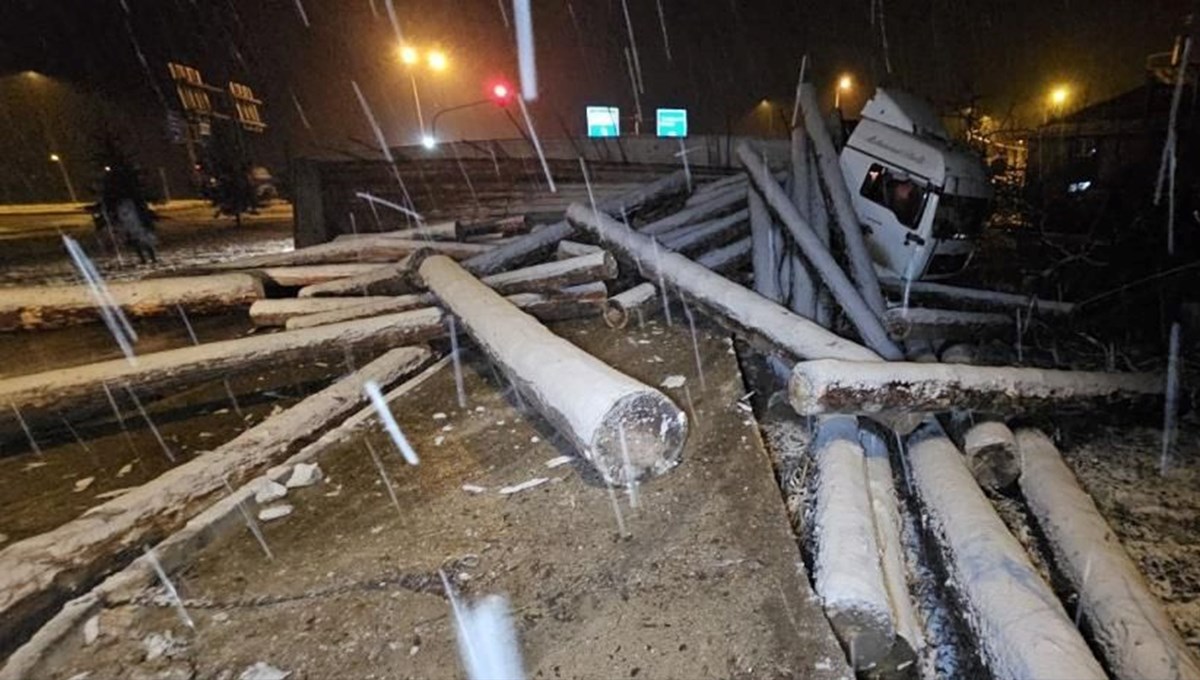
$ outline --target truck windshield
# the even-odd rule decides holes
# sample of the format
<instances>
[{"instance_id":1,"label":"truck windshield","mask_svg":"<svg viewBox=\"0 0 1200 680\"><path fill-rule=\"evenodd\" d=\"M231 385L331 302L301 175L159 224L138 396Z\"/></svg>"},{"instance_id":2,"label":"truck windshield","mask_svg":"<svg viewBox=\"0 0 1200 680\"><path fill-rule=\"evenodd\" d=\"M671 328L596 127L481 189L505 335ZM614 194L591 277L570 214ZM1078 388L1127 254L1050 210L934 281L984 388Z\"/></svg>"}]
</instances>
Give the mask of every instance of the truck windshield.
<instances>
[{"instance_id":1,"label":"truck windshield","mask_svg":"<svg viewBox=\"0 0 1200 680\"><path fill-rule=\"evenodd\" d=\"M981 232L990 209L989 200L982 198L958 196L947 194L941 194L934 219L933 230L934 238L946 240L974 238Z\"/></svg>"},{"instance_id":2,"label":"truck windshield","mask_svg":"<svg viewBox=\"0 0 1200 680\"><path fill-rule=\"evenodd\" d=\"M922 186L908 178L900 175L880 164L876 163L869 168L860 191L862 196L893 212L901 224L911 229L917 229L926 202L927 190Z\"/></svg>"}]
</instances>

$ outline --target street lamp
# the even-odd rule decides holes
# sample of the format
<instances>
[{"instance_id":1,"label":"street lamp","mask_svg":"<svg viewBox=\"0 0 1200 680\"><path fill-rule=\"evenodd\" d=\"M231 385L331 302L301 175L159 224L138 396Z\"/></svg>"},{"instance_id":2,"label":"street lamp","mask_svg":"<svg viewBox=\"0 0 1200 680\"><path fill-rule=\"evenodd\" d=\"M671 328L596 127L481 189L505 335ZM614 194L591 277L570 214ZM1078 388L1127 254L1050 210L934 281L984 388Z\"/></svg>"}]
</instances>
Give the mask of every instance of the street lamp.
<instances>
[{"instance_id":1,"label":"street lamp","mask_svg":"<svg viewBox=\"0 0 1200 680\"><path fill-rule=\"evenodd\" d=\"M444 71L447 67L448 62L445 54L439 50L433 50L427 56L427 63L430 69L436 72Z\"/></svg>"},{"instance_id":2,"label":"street lamp","mask_svg":"<svg viewBox=\"0 0 1200 680\"><path fill-rule=\"evenodd\" d=\"M60 156L56 153L51 153L49 157L50 162L57 164L62 175L64 183L67 189L71 203L78 203L75 191L67 170Z\"/></svg>"},{"instance_id":3,"label":"street lamp","mask_svg":"<svg viewBox=\"0 0 1200 680\"><path fill-rule=\"evenodd\" d=\"M1071 97L1071 88L1063 83L1052 88L1047 95L1046 122L1049 122L1050 118L1061 116L1066 105L1069 101Z\"/></svg>"},{"instance_id":4,"label":"street lamp","mask_svg":"<svg viewBox=\"0 0 1200 680\"><path fill-rule=\"evenodd\" d=\"M853 80L851 76L847 74L843 74L839 79L835 91L835 109L840 109L840 99L843 92L850 92L853 88Z\"/></svg>"}]
</instances>

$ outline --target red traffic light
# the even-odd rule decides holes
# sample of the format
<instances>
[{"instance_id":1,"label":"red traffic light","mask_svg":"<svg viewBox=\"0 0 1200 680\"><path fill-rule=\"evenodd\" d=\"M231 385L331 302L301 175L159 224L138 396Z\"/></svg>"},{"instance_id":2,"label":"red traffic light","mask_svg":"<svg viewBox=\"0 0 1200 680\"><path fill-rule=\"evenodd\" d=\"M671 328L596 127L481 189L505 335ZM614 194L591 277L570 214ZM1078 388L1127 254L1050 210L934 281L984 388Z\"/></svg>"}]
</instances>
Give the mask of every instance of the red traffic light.
<instances>
[{"instance_id":1,"label":"red traffic light","mask_svg":"<svg viewBox=\"0 0 1200 680\"><path fill-rule=\"evenodd\" d=\"M507 105L511 99L512 92L508 85L502 82L492 84L491 91L492 97L499 105Z\"/></svg>"}]
</instances>

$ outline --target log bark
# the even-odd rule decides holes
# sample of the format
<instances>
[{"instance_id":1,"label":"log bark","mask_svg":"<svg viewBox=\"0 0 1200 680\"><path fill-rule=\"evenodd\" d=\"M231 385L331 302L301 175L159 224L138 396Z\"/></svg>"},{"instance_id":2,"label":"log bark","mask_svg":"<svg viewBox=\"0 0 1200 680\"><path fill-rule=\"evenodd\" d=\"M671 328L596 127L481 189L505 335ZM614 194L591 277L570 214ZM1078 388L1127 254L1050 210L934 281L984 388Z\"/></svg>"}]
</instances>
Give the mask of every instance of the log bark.
<instances>
[{"instance_id":1,"label":"log bark","mask_svg":"<svg viewBox=\"0 0 1200 680\"><path fill-rule=\"evenodd\" d=\"M865 455L864 460L881 566L895 629L895 640L884 664L889 672L902 673L916 662L925 646L925 642L908 587L904 549L902 541L902 523L887 443L878 434L862 427L859 431L859 439Z\"/></svg>"},{"instance_id":2,"label":"log bark","mask_svg":"<svg viewBox=\"0 0 1200 680\"><path fill-rule=\"evenodd\" d=\"M953 341L1005 336L1014 330L1014 318L1006 314L911 307L906 309L893 308L886 311L883 318L885 326L890 336L897 340L930 340Z\"/></svg>"},{"instance_id":3,"label":"log bark","mask_svg":"<svg viewBox=\"0 0 1200 680\"><path fill-rule=\"evenodd\" d=\"M750 261L752 246L752 239L748 237L711 251L695 258L696 263L715 272L726 273L738 270Z\"/></svg>"},{"instance_id":4,"label":"log bark","mask_svg":"<svg viewBox=\"0 0 1200 680\"><path fill-rule=\"evenodd\" d=\"M561 297L560 291L583 284L615 279L618 273L616 260L607 251L599 250L593 253L568 260L554 261L484 277L480 281L502 295L530 292L540 292ZM293 314L283 322L289 330L307 328L402 311L438 304L436 298L427 292L390 297L356 298L362 303L356 303L354 298L306 298L310 301L341 300L342 306L314 310L307 314ZM284 300L263 301L261 308L283 306L274 304L289 302Z\"/></svg>"},{"instance_id":5,"label":"log bark","mask_svg":"<svg viewBox=\"0 0 1200 680\"><path fill-rule=\"evenodd\" d=\"M484 236L495 235L506 237L515 236L529 233L533 227L533 223L526 214L506 216L499 219L457 224L456 235L458 240L463 241Z\"/></svg>"},{"instance_id":6,"label":"log bark","mask_svg":"<svg viewBox=\"0 0 1200 680\"><path fill-rule=\"evenodd\" d=\"M445 221L414 228L383 232L340 234L331 241L335 243L374 241L385 239L410 240L423 242L432 240L437 241L450 241L461 240L458 235L460 226L457 221Z\"/></svg>"},{"instance_id":7,"label":"log bark","mask_svg":"<svg viewBox=\"0 0 1200 680\"><path fill-rule=\"evenodd\" d=\"M270 267L257 270L262 276L276 285L284 287L301 287L338 280L365 274L375 271L378 267L373 264L326 264L324 265L305 265Z\"/></svg>"},{"instance_id":8,"label":"log bark","mask_svg":"<svg viewBox=\"0 0 1200 680\"><path fill-rule=\"evenodd\" d=\"M309 397L290 409L271 417L222 446L170 470L154 480L90 510L77 519L48 532L13 544L0 553L0 640L8 640L26 619L42 617L47 609L61 604L64 600L136 555L138 546L175 531L213 499L227 483L237 485L282 459L358 408L366 399L362 384L370 379L384 386L418 370L433 355L424 348L400 348L391 351L362 368L359 372Z\"/></svg>"},{"instance_id":9,"label":"log bark","mask_svg":"<svg viewBox=\"0 0 1200 680\"><path fill-rule=\"evenodd\" d=\"M726 216L663 234L659 239L661 245L671 250L684 253L702 252L735 240L743 234L749 211L743 209Z\"/></svg>"},{"instance_id":10,"label":"log bark","mask_svg":"<svg viewBox=\"0 0 1200 680\"><path fill-rule=\"evenodd\" d=\"M1120 680L1152 678L1195 680L1200 677L1200 664L1172 624L1158 599L1152 594L1136 564L1129 558L1090 496L1084 491L1050 439L1039 430L1025 429L1017 432L1016 437L1024 469L1021 479L1021 490L1040 528L1050 543L1056 563L1067 576L1079 597L1079 607L1110 668Z\"/></svg>"},{"instance_id":11,"label":"log bark","mask_svg":"<svg viewBox=\"0 0 1200 680\"><path fill-rule=\"evenodd\" d=\"M715 195L709 200L693 206L687 207L660 219L642 226L638 231L648 236L659 236L684 226L708 220L734 209L747 198L747 189L743 187L735 187L721 192Z\"/></svg>"},{"instance_id":12,"label":"log bark","mask_svg":"<svg viewBox=\"0 0 1200 680\"><path fill-rule=\"evenodd\" d=\"M447 257L433 255L418 264L417 270L424 283L460 321L470 335L497 365L501 366L543 416L574 443L580 453L589 460L606 481L615 484L630 483L639 478L663 474L678 464L689 426L686 415L662 393L619 372L556 335L509 303Z\"/></svg>"},{"instance_id":13,"label":"log bark","mask_svg":"<svg viewBox=\"0 0 1200 680\"><path fill-rule=\"evenodd\" d=\"M756 189L751 189L748 194L748 207L750 220L752 244L752 261L755 292L774 303L782 302L783 295L779 279L779 254L784 245L778 233L762 196Z\"/></svg>"},{"instance_id":14,"label":"log bark","mask_svg":"<svg viewBox=\"0 0 1200 680\"><path fill-rule=\"evenodd\" d=\"M387 304L396 298L390 296L369 296L369 297L281 298L259 300L250 306L249 315L252 323L257 327L282 327L293 317L304 316L329 312L346 311L357 307Z\"/></svg>"},{"instance_id":15,"label":"log bark","mask_svg":"<svg viewBox=\"0 0 1200 680\"><path fill-rule=\"evenodd\" d=\"M564 240L559 242L555 252L556 259L562 260L592 253L603 249L599 246L567 240Z\"/></svg>"},{"instance_id":16,"label":"log bark","mask_svg":"<svg viewBox=\"0 0 1200 680\"><path fill-rule=\"evenodd\" d=\"M444 337L447 331L444 311L433 307L307 329L258 335L141 355L136 364L119 359L0 380L0 404L14 404L28 422L58 419L60 413L107 409L103 388L107 385L116 390L127 386L141 398L150 398L184 386L237 373L296 361L343 357L346 351L372 351ZM561 300L552 295L525 293L510 296L511 303L537 316L553 320L571 315L600 314L606 295L593 287L585 295L565 296ZM16 418L0 410L0 428L17 430Z\"/></svg>"},{"instance_id":17,"label":"log bark","mask_svg":"<svg viewBox=\"0 0 1200 680\"><path fill-rule=\"evenodd\" d=\"M510 244L498 248L488 253L470 258L463 263L464 268L477 276L492 274L508 269L539 254L548 252L556 246L558 242L570 236L575 230L564 220L525 236ZM683 192L686 188L687 177L683 171L679 170L634 190L601 202L597 206L600 211L630 216L643 206L667 196Z\"/></svg>"},{"instance_id":18,"label":"log bark","mask_svg":"<svg viewBox=\"0 0 1200 680\"><path fill-rule=\"evenodd\" d=\"M608 299L605 305L603 316L605 323L611 328L618 329L625 328L632 319L636 318L640 321L661 308L661 298L657 287L650 283L642 283L618 294Z\"/></svg>"},{"instance_id":19,"label":"log bark","mask_svg":"<svg viewBox=\"0 0 1200 680\"><path fill-rule=\"evenodd\" d=\"M895 626L881 562L863 450L858 441L858 429L854 418L836 416L820 420L812 448L816 472L815 498L812 519L815 542L814 557L814 582L827 616L844 648L849 651L851 666L860 671L874 668L887 658L895 641Z\"/></svg>"},{"instance_id":20,"label":"log bark","mask_svg":"<svg viewBox=\"0 0 1200 680\"><path fill-rule=\"evenodd\" d=\"M106 287L113 300L130 319L174 315L180 307L190 315L218 314L240 311L263 296L262 284L258 278L247 274L227 274L199 277L162 278L128 282L110 282ZM5 288L0 289L0 331L52 329L99 321L101 316L90 291L86 286L41 286Z\"/></svg>"},{"instance_id":21,"label":"log bark","mask_svg":"<svg viewBox=\"0 0 1200 680\"><path fill-rule=\"evenodd\" d=\"M811 186L809 157L809 141L805 129L801 126L792 128L790 149L792 178L790 196L800 215L811 227L812 222L810 194ZM802 254L793 252L790 257L792 273L791 309L805 318L816 319L816 312L818 281L809 270Z\"/></svg>"},{"instance_id":22,"label":"log bark","mask_svg":"<svg viewBox=\"0 0 1200 680\"><path fill-rule=\"evenodd\" d=\"M799 98L805 126L812 143L819 173L832 200L833 214L843 238L855 281L862 298L877 317L883 314L885 306L877 275L863 235L863 227L859 221L842 174L838 155L821 115L815 90L810 84L799 89ZM837 297L837 291L830 285L831 290Z\"/></svg>"},{"instance_id":23,"label":"log bark","mask_svg":"<svg viewBox=\"0 0 1200 680\"><path fill-rule=\"evenodd\" d=\"M412 284L407 274L409 257L405 257L395 264L378 267L358 275L303 287L297 293L298 297L330 297L388 295L397 295L412 292Z\"/></svg>"},{"instance_id":24,"label":"log bark","mask_svg":"<svg viewBox=\"0 0 1200 680\"><path fill-rule=\"evenodd\" d=\"M802 251L848 316L866 345L886 359L899 359L904 355L888 336L880 320L882 305L877 312L867 302L842 270L829 251L799 214L790 200L771 176L767 167L748 145L744 143L737 148L738 156L750 175L752 183L761 191L764 199L787 228Z\"/></svg>"},{"instance_id":25,"label":"log bark","mask_svg":"<svg viewBox=\"0 0 1200 680\"><path fill-rule=\"evenodd\" d=\"M789 384L790 401L798 413L805 415L832 413L874 414L899 411L932 412L965 409L995 413L1018 413L1042 407L1072 405L1094 408L1162 404L1163 377L1144 373L1115 373L899 362L860 362L829 360L797 362Z\"/></svg>"},{"instance_id":26,"label":"log bark","mask_svg":"<svg viewBox=\"0 0 1200 680\"><path fill-rule=\"evenodd\" d=\"M917 496L923 508L927 531L933 535L945 554L947 567L967 612L966 618L979 640L984 661L995 677L1075 680L1100 679L1107 677L1048 585L1041 578L1018 541L1012 536L970 474L956 448L934 423L931 428L920 430L908 439L908 470Z\"/></svg>"},{"instance_id":27,"label":"log bark","mask_svg":"<svg viewBox=\"0 0 1200 680\"><path fill-rule=\"evenodd\" d=\"M995 415L958 410L941 419L944 429L966 457L967 466L981 487L995 491L1006 489L1020 477L1021 469L1015 436L1002 419Z\"/></svg>"},{"instance_id":28,"label":"log bark","mask_svg":"<svg viewBox=\"0 0 1200 680\"><path fill-rule=\"evenodd\" d=\"M637 266L644 277L652 281L662 280L683 293L692 301L702 306L720 323L772 350L779 349L793 357L837 357L866 362L880 359L877 355L866 348L844 339L830 332L679 254L654 248L652 240L603 215L598 216L588 208L575 203L568 211L568 218Z\"/></svg>"},{"instance_id":29,"label":"log bark","mask_svg":"<svg viewBox=\"0 0 1200 680\"><path fill-rule=\"evenodd\" d=\"M311 265L332 265L340 263L385 263L394 262L422 248L429 248L457 259L463 259L489 252L496 247L490 245L419 239L407 239L393 238L383 235L372 235L340 241L335 241L288 252L259 255L230 261L208 266L209 271L240 270Z\"/></svg>"},{"instance_id":30,"label":"log bark","mask_svg":"<svg viewBox=\"0 0 1200 680\"><path fill-rule=\"evenodd\" d=\"M748 185L748 179L744 173L737 173L698 186L685 202L685 206L691 206L709 201L714 196L724 191Z\"/></svg>"},{"instance_id":31,"label":"log bark","mask_svg":"<svg viewBox=\"0 0 1200 680\"><path fill-rule=\"evenodd\" d=\"M1075 304L1042 299L1032 296L956 286L933 282L915 281L908 286L909 299L917 302L959 306L971 309L996 310L1021 310L1026 313L1030 309L1040 313L1056 315L1063 315L1073 313ZM892 277L883 277L880 282L887 290L899 296L903 296L905 291L905 281Z\"/></svg>"}]
</instances>

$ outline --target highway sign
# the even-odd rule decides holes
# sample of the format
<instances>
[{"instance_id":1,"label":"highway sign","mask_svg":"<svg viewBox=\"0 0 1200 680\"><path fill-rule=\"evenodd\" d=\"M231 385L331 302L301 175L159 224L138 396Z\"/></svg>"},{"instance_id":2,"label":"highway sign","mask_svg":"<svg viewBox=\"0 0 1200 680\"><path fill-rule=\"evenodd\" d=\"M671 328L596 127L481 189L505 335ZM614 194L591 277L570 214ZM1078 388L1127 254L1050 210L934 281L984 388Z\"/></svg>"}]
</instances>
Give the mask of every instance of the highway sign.
<instances>
[{"instance_id":1,"label":"highway sign","mask_svg":"<svg viewBox=\"0 0 1200 680\"><path fill-rule=\"evenodd\" d=\"M688 118L686 109L657 109L657 135L660 137L687 137L688 133Z\"/></svg>"},{"instance_id":2,"label":"highway sign","mask_svg":"<svg viewBox=\"0 0 1200 680\"><path fill-rule=\"evenodd\" d=\"M588 137L619 137L620 133L619 118L619 107L590 106L586 108L587 132Z\"/></svg>"}]
</instances>

